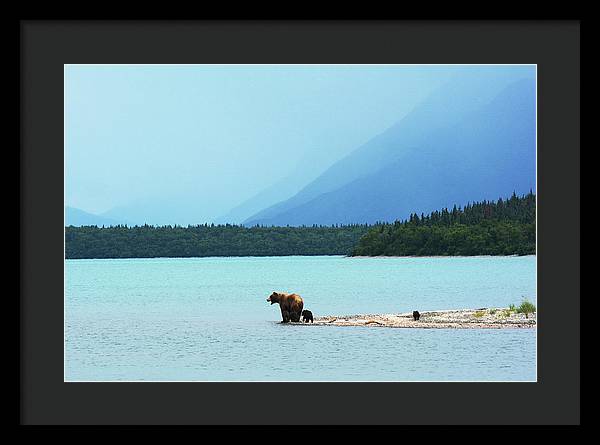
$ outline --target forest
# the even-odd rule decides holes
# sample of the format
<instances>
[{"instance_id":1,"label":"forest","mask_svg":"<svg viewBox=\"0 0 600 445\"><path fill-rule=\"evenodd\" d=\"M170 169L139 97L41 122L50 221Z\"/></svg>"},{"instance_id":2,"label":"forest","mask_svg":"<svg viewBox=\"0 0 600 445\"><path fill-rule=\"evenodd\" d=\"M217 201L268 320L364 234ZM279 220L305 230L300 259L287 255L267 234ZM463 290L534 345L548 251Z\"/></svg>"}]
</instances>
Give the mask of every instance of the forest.
<instances>
[{"instance_id":1,"label":"forest","mask_svg":"<svg viewBox=\"0 0 600 445\"><path fill-rule=\"evenodd\" d=\"M171 257L327 255L372 256L418 256L527 255L536 253L536 196L531 192L522 196L513 195L506 200L476 202L460 207L447 208L424 215L412 214L407 220L388 223L321 226L317 225L296 227L224 225L207 224L192 226L132 226L120 225L108 227L86 226L79 227L69 226L65 228L65 254L67 259L96 258L138 258Z\"/></svg>"},{"instance_id":2,"label":"forest","mask_svg":"<svg viewBox=\"0 0 600 445\"><path fill-rule=\"evenodd\" d=\"M520 197L514 194L509 199L494 201L485 201L468 204L462 208L454 206L452 210L444 209L425 215L412 214L409 219L389 224L385 223L376 225L363 235L350 255L356 256L447 256L494 255L528 255L536 253L536 201L535 194L531 192Z\"/></svg>"},{"instance_id":3,"label":"forest","mask_svg":"<svg viewBox=\"0 0 600 445\"><path fill-rule=\"evenodd\" d=\"M259 226L249 227L227 224L223 225L206 224L194 226L136 226L130 227L123 225L107 227L85 226L81 227L69 226L65 228L65 253L67 259L90 258L142 258L165 257L251 256L328 255L345 255L349 253L361 237L368 229L368 225L321 226L299 227L269 227Z\"/></svg>"}]
</instances>

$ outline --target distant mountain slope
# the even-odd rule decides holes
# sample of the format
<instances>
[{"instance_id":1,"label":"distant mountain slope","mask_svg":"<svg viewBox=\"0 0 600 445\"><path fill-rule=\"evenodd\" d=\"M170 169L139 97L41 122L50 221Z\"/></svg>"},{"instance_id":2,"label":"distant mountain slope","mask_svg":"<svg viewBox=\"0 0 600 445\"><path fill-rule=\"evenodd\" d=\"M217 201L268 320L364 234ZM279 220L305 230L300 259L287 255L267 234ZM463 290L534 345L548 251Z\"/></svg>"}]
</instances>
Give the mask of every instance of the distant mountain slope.
<instances>
[{"instance_id":1,"label":"distant mountain slope","mask_svg":"<svg viewBox=\"0 0 600 445\"><path fill-rule=\"evenodd\" d=\"M300 183L293 178L285 178L266 188L240 204L233 208L225 214L216 218L214 222L220 224L230 223L231 224L237 224L241 223L249 217L266 207L286 199L295 194L306 183Z\"/></svg>"},{"instance_id":2,"label":"distant mountain slope","mask_svg":"<svg viewBox=\"0 0 600 445\"><path fill-rule=\"evenodd\" d=\"M287 199L293 196L305 186L317 178L328 167L336 161L340 157L334 157L336 153L319 152L321 153L311 153L300 160L290 173L276 182L230 210L225 214L215 219L215 223L223 224L227 223L236 224L240 224L248 218L265 208Z\"/></svg>"},{"instance_id":3,"label":"distant mountain slope","mask_svg":"<svg viewBox=\"0 0 600 445\"><path fill-rule=\"evenodd\" d=\"M125 223L111 218L108 218L87 212L77 208L66 206L65 213L65 226L91 226L95 225L100 227L103 226L113 226Z\"/></svg>"},{"instance_id":4,"label":"distant mountain slope","mask_svg":"<svg viewBox=\"0 0 600 445\"><path fill-rule=\"evenodd\" d=\"M352 181L372 173L401 158L409 148L421 146L431 131L449 127L458 123L465 115L473 112L490 101L507 85L514 81L514 78L498 73L482 75L466 75L457 77L440 88L397 123L381 134L375 137L333 165L329 169L291 198L276 204L257 213L245 221L246 225L268 220L293 208L303 204L320 195L335 190Z\"/></svg>"},{"instance_id":5,"label":"distant mountain slope","mask_svg":"<svg viewBox=\"0 0 600 445\"><path fill-rule=\"evenodd\" d=\"M517 192L524 193L535 188L535 80L523 79L509 84L500 92L486 87L485 82L468 85L461 82L452 84L449 91L441 92L389 130L369 142L336 164L292 198L263 211L248 219L246 224L285 225L355 223L390 221L407 217L412 212L429 212L440 207L482 199L494 199Z\"/></svg>"}]
</instances>

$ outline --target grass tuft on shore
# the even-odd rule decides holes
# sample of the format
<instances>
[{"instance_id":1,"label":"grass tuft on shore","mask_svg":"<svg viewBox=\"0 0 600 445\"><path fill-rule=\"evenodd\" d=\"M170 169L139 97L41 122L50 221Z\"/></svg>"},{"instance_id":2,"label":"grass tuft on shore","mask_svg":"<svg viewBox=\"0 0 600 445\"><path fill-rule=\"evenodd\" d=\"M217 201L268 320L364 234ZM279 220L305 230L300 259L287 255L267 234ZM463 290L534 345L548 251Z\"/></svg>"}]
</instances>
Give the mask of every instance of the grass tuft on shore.
<instances>
[{"instance_id":1,"label":"grass tuft on shore","mask_svg":"<svg viewBox=\"0 0 600 445\"><path fill-rule=\"evenodd\" d=\"M526 318L528 318L528 314L532 314L536 312L536 306L528 300L524 299L519 307L516 308L516 312L519 313L525 314Z\"/></svg>"}]
</instances>

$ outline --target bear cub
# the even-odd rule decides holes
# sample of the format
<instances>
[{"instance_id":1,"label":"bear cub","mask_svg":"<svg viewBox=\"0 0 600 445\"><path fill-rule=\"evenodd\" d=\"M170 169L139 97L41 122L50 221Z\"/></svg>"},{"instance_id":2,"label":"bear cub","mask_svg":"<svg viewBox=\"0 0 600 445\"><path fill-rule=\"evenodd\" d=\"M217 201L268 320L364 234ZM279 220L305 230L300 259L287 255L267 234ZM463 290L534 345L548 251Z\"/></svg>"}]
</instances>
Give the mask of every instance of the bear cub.
<instances>
[{"instance_id":1,"label":"bear cub","mask_svg":"<svg viewBox=\"0 0 600 445\"><path fill-rule=\"evenodd\" d=\"M414 321L418 321L420 317L420 313L417 311L413 311L413 315Z\"/></svg>"},{"instance_id":2,"label":"bear cub","mask_svg":"<svg viewBox=\"0 0 600 445\"><path fill-rule=\"evenodd\" d=\"M302 312L303 322L307 323L308 322L313 322L313 315L311 311L307 310L303 310Z\"/></svg>"}]
</instances>

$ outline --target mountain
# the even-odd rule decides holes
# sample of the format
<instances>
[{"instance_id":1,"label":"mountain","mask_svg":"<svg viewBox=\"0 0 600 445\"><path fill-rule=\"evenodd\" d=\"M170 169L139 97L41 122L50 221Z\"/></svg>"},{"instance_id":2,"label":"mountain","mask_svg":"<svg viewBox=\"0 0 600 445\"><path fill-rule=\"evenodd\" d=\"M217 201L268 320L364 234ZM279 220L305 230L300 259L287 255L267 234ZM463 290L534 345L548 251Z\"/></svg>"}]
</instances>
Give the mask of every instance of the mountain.
<instances>
[{"instance_id":1,"label":"mountain","mask_svg":"<svg viewBox=\"0 0 600 445\"><path fill-rule=\"evenodd\" d=\"M300 178L292 176L284 178L271 185L233 208L225 214L215 219L214 223L223 224L227 223L234 224L238 224L264 208L286 199L295 194L309 181L299 181Z\"/></svg>"},{"instance_id":2,"label":"mountain","mask_svg":"<svg viewBox=\"0 0 600 445\"><path fill-rule=\"evenodd\" d=\"M314 180L330 166L338 160L340 155L325 150L321 150L305 155L286 176L276 182L235 207L225 214L215 219L215 223L226 224L224 223L240 224L245 220L263 209L293 196L298 193L301 189Z\"/></svg>"},{"instance_id":3,"label":"mountain","mask_svg":"<svg viewBox=\"0 0 600 445\"><path fill-rule=\"evenodd\" d=\"M126 221L131 225L137 225L141 226L145 224L156 225L160 226L164 225L187 224L196 224L206 222L200 218L191 222L189 215L189 209L182 206L181 197L176 200L174 199L170 200L162 198L148 199L139 199L122 206L116 206L99 215L105 218L122 221Z\"/></svg>"},{"instance_id":4,"label":"mountain","mask_svg":"<svg viewBox=\"0 0 600 445\"><path fill-rule=\"evenodd\" d=\"M261 211L244 222L249 225L300 225L346 223L372 223L406 218L412 212L427 213L441 207L510 195L514 192L525 193L535 188L535 79L462 78L446 85L399 122L341 160L291 198Z\"/></svg>"},{"instance_id":5,"label":"mountain","mask_svg":"<svg viewBox=\"0 0 600 445\"><path fill-rule=\"evenodd\" d=\"M100 226L113 226L121 224L125 224L125 222L90 213L77 208L66 206L65 213L65 226Z\"/></svg>"}]
</instances>

